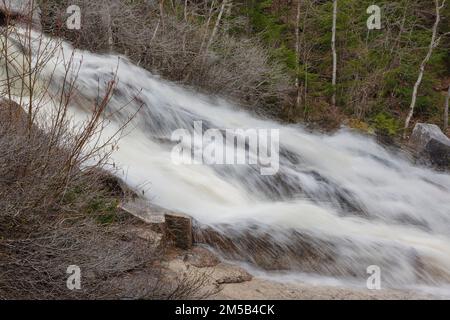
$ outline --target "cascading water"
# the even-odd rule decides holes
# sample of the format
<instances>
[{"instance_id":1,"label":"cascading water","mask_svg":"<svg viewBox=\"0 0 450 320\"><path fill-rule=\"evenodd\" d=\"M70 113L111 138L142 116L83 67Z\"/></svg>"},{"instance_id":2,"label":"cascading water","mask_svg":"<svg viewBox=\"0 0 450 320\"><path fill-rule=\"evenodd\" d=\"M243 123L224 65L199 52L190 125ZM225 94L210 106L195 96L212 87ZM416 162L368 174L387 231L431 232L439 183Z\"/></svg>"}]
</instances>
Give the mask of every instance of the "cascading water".
<instances>
[{"instance_id":1,"label":"cascading water","mask_svg":"<svg viewBox=\"0 0 450 320\"><path fill-rule=\"evenodd\" d=\"M443 285L450 282L450 175L413 165L404 154L387 150L370 138L344 129L333 135L310 133L300 126L289 126L257 118L220 99L202 95L165 81L134 65L125 58L112 55L100 55L75 50L74 66L81 64L78 74L77 93L70 110L75 121L81 121L97 97L105 93L106 83L113 78L117 70L117 86L109 105L112 121L102 134L106 137L116 131L127 118L141 108L124 135L112 157L121 170L116 173L132 187L138 189L147 186L145 196L154 203L164 208L189 214L198 221L198 237L223 253L226 257L250 263L268 269L279 269L360 280L365 286L366 268L370 265L378 265L382 271L383 286L410 287L418 284ZM243 165L175 165L170 158L174 143L171 139L172 131L182 128L193 131L194 122L201 120L206 128L229 129L280 129L280 162L278 174L263 176L257 166ZM61 59L61 52L68 58L74 49L63 42L62 48L40 73L42 82L53 74L49 90L57 92L62 85L65 72Z\"/></svg>"}]
</instances>

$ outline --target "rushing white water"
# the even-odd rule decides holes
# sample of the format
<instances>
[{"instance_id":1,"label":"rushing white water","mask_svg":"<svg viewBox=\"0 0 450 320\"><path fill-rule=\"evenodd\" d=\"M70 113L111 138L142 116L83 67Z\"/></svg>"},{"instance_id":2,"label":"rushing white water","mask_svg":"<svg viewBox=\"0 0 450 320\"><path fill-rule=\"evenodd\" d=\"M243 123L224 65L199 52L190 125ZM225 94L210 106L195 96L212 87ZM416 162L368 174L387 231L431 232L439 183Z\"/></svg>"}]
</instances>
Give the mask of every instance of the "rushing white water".
<instances>
[{"instance_id":1,"label":"rushing white water","mask_svg":"<svg viewBox=\"0 0 450 320\"><path fill-rule=\"evenodd\" d=\"M450 282L450 175L413 165L403 154L389 151L370 138L344 129L333 135L308 132L300 126L289 126L258 118L220 99L206 96L165 81L134 65L123 57L75 51L75 65L81 64L78 74L76 99L72 102L71 111L75 121L81 121L98 95L104 93L106 85L117 70L117 87L109 105L110 111L115 111L112 122L103 132L104 137L113 134L126 118L142 106L113 155L113 160L121 169L118 173L130 186L140 191L145 186L145 196L159 206L191 215L202 225L235 240L237 249L242 251L235 258L245 261L250 249L245 243L245 238L270 235L271 250L281 250L277 260L287 259L292 262L292 270L302 271L303 263L296 260L308 259L307 272L362 279L364 284L368 265L380 265L382 272L383 285L406 286L422 283L440 285ZM184 128L192 131L194 121L202 120L207 127L221 129L280 129L280 170L276 176L262 176L257 166L203 165L175 165L170 158L174 143L170 140L173 130ZM49 90L57 93L63 82L64 70L60 51L45 67L40 76L43 82L55 71ZM297 234L308 235L307 250L315 250L313 254L300 251L293 242L305 240ZM65 42L62 47L67 61L73 49ZM319 266L309 260L318 258ZM250 262L258 264L256 259L246 259ZM282 263L289 270L290 264Z\"/></svg>"}]
</instances>

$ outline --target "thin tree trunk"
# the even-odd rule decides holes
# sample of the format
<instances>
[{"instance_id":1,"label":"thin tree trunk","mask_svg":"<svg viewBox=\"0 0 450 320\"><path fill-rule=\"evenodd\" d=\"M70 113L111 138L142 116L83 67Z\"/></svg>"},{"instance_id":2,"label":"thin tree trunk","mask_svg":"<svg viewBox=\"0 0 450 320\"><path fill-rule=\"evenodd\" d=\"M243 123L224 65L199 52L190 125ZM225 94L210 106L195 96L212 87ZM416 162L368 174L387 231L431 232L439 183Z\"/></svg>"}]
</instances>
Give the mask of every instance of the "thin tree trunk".
<instances>
[{"instance_id":1,"label":"thin tree trunk","mask_svg":"<svg viewBox=\"0 0 450 320\"><path fill-rule=\"evenodd\" d=\"M406 21L407 13L408 6L404 3L401 3L404 5L404 9L402 18L402 22L401 22L398 35L395 41L395 43L391 48L390 52L391 54L396 50L400 51L399 49L400 47L402 35L403 34Z\"/></svg>"},{"instance_id":2,"label":"thin tree trunk","mask_svg":"<svg viewBox=\"0 0 450 320\"><path fill-rule=\"evenodd\" d=\"M166 0L160 0L159 3L160 17L161 25L163 30L165 29L164 20L164 1Z\"/></svg>"},{"instance_id":3,"label":"thin tree trunk","mask_svg":"<svg viewBox=\"0 0 450 320\"><path fill-rule=\"evenodd\" d=\"M111 53L113 50L114 42L113 38L112 23L111 13L109 8L106 8L107 12L106 14L108 33L108 49Z\"/></svg>"},{"instance_id":4,"label":"thin tree trunk","mask_svg":"<svg viewBox=\"0 0 450 320\"><path fill-rule=\"evenodd\" d=\"M444 133L447 133L448 127L449 108L450 92L450 84L449 86L445 102L444 113Z\"/></svg>"},{"instance_id":5,"label":"thin tree trunk","mask_svg":"<svg viewBox=\"0 0 450 320\"><path fill-rule=\"evenodd\" d=\"M336 42L336 32L337 16L337 12L338 0L333 0L333 13L332 34L332 40L331 42L333 59L332 84L333 93L332 98L332 106L335 107L336 105L336 93L337 71L337 63Z\"/></svg>"},{"instance_id":6,"label":"thin tree trunk","mask_svg":"<svg viewBox=\"0 0 450 320\"><path fill-rule=\"evenodd\" d=\"M299 32L300 26L300 15L301 11L300 4L300 0L297 0L297 6L296 27L295 33L296 41L296 79L295 84L297 92L296 107L298 112L298 110L300 110L301 97L300 82L299 76L300 70L300 30Z\"/></svg>"},{"instance_id":7,"label":"thin tree trunk","mask_svg":"<svg viewBox=\"0 0 450 320\"><path fill-rule=\"evenodd\" d=\"M184 22L187 23L188 14L187 12L188 0L185 0L184 5ZM182 42L183 54L185 57L186 49L186 32L183 32L183 38Z\"/></svg>"},{"instance_id":8,"label":"thin tree trunk","mask_svg":"<svg viewBox=\"0 0 450 320\"><path fill-rule=\"evenodd\" d=\"M305 122L307 118L307 107L308 109L307 103L308 81L308 70L309 54L312 47L307 48L306 37L305 35L307 30L307 20L309 12L310 7L308 3L304 2L305 4L304 10L304 14L302 30L302 35L301 44L303 45L302 62L304 66L304 75L303 98L304 110L303 114Z\"/></svg>"},{"instance_id":9,"label":"thin tree trunk","mask_svg":"<svg viewBox=\"0 0 450 320\"><path fill-rule=\"evenodd\" d=\"M152 37L149 42L149 46L151 45L157 34L161 21L161 20L159 21L158 22L153 33Z\"/></svg>"},{"instance_id":10,"label":"thin tree trunk","mask_svg":"<svg viewBox=\"0 0 450 320\"><path fill-rule=\"evenodd\" d=\"M304 86L303 90L304 100L304 119L306 122L307 118L307 107L308 109L307 101L308 83L308 61L306 60L304 60L304 73L305 71L304 80Z\"/></svg>"},{"instance_id":11,"label":"thin tree trunk","mask_svg":"<svg viewBox=\"0 0 450 320\"><path fill-rule=\"evenodd\" d=\"M408 115L405 121L403 138L406 138L407 134L407 130L414 113L414 111L417 99L418 90L421 84L424 74L425 68L433 52L433 49L438 45L439 41L437 38L438 28L440 21L440 11L443 7L445 3L445 0L443 0L442 5L439 4L439 0L435 0L436 12L436 17L435 22L433 26L432 32L432 36L427 54L423 60L420 66L419 70L419 74L413 89L412 97Z\"/></svg>"},{"instance_id":12,"label":"thin tree trunk","mask_svg":"<svg viewBox=\"0 0 450 320\"><path fill-rule=\"evenodd\" d=\"M221 8L217 19L211 35L209 39L208 43L205 49L205 56L206 56L218 30L225 8L228 2L228 0L223 0Z\"/></svg>"},{"instance_id":13,"label":"thin tree trunk","mask_svg":"<svg viewBox=\"0 0 450 320\"><path fill-rule=\"evenodd\" d=\"M215 0L213 0L209 11L208 18L205 25L205 32L200 46L199 55L201 55L203 48L205 44L209 29L209 25L211 20L214 7L215 3ZM206 6L206 1L205 4Z\"/></svg>"}]
</instances>

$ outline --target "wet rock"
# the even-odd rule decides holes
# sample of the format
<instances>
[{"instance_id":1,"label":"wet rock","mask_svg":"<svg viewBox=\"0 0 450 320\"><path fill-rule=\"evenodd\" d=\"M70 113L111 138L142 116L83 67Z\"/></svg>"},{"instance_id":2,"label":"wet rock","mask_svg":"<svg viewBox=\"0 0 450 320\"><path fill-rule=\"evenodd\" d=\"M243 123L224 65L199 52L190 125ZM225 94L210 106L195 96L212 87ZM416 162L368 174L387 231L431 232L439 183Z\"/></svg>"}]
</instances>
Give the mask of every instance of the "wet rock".
<instances>
[{"instance_id":1,"label":"wet rock","mask_svg":"<svg viewBox=\"0 0 450 320\"><path fill-rule=\"evenodd\" d=\"M173 242L176 247L185 250L191 249L193 245L192 223L192 219L186 215L171 213L166 213L164 217L165 217L165 225L167 237Z\"/></svg>"},{"instance_id":2,"label":"wet rock","mask_svg":"<svg viewBox=\"0 0 450 320\"><path fill-rule=\"evenodd\" d=\"M411 283L415 279L413 264L415 257L408 252L408 247L397 244L377 241L364 241L350 236L326 235L305 230L279 229L275 227L240 224L240 231L233 225L217 225L213 228L205 226L196 226L195 233L195 243L204 243L211 247L227 260L237 261L256 266L268 271L285 271L317 274L330 277L351 278L365 283L367 276L366 270L367 266L375 264L384 270L384 283L395 284Z\"/></svg>"},{"instance_id":3,"label":"wet rock","mask_svg":"<svg viewBox=\"0 0 450 320\"><path fill-rule=\"evenodd\" d=\"M450 283L450 271L444 267L434 257L430 256L421 256L418 252L414 251L414 265L417 276L419 281L424 284L433 283Z\"/></svg>"},{"instance_id":4,"label":"wet rock","mask_svg":"<svg viewBox=\"0 0 450 320\"><path fill-rule=\"evenodd\" d=\"M125 201L119 204L119 209L138 218L143 221L148 225L148 228L164 235L164 240L172 244L177 248L185 250L191 249L193 245L192 218L188 216L181 214L164 211L159 208L150 204L144 199L135 198L128 201Z\"/></svg>"},{"instance_id":5,"label":"wet rock","mask_svg":"<svg viewBox=\"0 0 450 320\"><path fill-rule=\"evenodd\" d=\"M207 249L202 247L194 247L191 251L186 254L184 260L185 262L198 268L214 267L220 263L220 259L213 253Z\"/></svg>"},{"instance_id":6,"label":"wet rock","mask_svg":"<svg viewBox=\"0 0 450 320\"><path fill-rule=\"evenodd\" d=\"M148 202L142 199L136 198L130 200L121 202L117 208L128 214L130 214L143 221L154 231L166 234L165 233L165 219L164 214L155 210L149 206Z\"/></svg>"},{"instance_id":7,"label":"wet rock","mask_svg":"<svg viewBox=\"0 0 450 320\"><path fill-rule=\"evenodd\" d=\"M240 267L233 265L222 263L215 267L212 276L218 284L242 283L243 282L251 281L253 277L244 269Z\"/></svg>"},{"instance_id":8,"label":"wet rock","mask_svg":"<svg viewBox=\"0 0 450 320\"><path fill-rule=\"evenodd\" d=\"M330 274L336 254L336 250L332 243L312 236L305 233L300 233L293 230L286 235L284 241L273 236L281 231L279 230L268 230L254 226L250 226L239 232L234 229L232 225L220 225L221 231L208 227L204 226L195 230L195 242L206 244L210 246L219 252L226 258L231 260L242 261L252 264L269 271L280 270L300 270L304 272L320 272L326 274Z\"/></svg>"},{"instance_id":9,"label":"wet rock","mask_svg":"<svg viewBox=\"0 0 450 320\"><path fill-rule=\"evenodd\" d=\"M418 123L414 128L412 135L410 139L410 144L414 149L418 151L422 151L426 146L430 140L436 140L440 141L444 143L448 142L449 139L444 135L438 126L432 124Z\"/></svg>"},{"instance_id":10,"label":"wet rock","mask_svg":"<svg viewBox=\"0 0 450 320\"><path fill-rule=\"evenodd\" d=\"M416 153L418 160L424 163L428 163L442 170L450 170L450 139L444 135L438 126L431 124L418 123L415 127L409 143Z\"/></svg>"}]
</instances>

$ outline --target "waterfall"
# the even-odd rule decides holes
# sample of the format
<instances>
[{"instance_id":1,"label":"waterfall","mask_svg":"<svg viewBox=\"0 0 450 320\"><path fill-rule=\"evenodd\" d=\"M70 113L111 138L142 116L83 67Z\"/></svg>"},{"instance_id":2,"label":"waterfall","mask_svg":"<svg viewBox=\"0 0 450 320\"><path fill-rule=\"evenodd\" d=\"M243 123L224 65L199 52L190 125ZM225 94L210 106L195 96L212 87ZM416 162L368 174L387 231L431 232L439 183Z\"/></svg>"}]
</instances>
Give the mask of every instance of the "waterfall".
<instances>
[{"instance_id":1,"label":"waterfall","mask_svg":"<svg viewBox=\"0 0 450 320\"><path fill-rule=\"evenodd\" d=\"M406 154L383 147L372 138L344 128L332 135L308 131L300 125L287 125L257 117L221 98L208 96L169 82L131 63L126 57L114 55L101 55L75 50L72 76L77 75L77 91L69 109L74 122L82 120L98 97L105 93L106 85L116 74L118 82L107 110L111 121L102 134L106 137L116 131L129 116L137 112L112 155L112 160L121 169L114 172L131 187L141 192L153 203L166 209L188 214L197 221L200 238L209 243L227 257L267 269L281 269L291 272L309 273L345 279L360 279L364 286L367 266L378 265L382 272L383 286L408 287L421 284L436 286L450 283L450 175L414 165ZM237 165L175 164L170 156L176 142L170 138L176 129L185 129L193 133L195 121L202 121L204 128L227 129L278 129L280 134L279 169L275 175L262 175L257 165ZM57 92L62 84L65 72L61 57L69 58L73 49L69 44L63 42L61 48L39 74L42 81L52 78L49 91ZM228 248L213 244L217 238L229 243Z\"/></svg>"}]
</instances>

